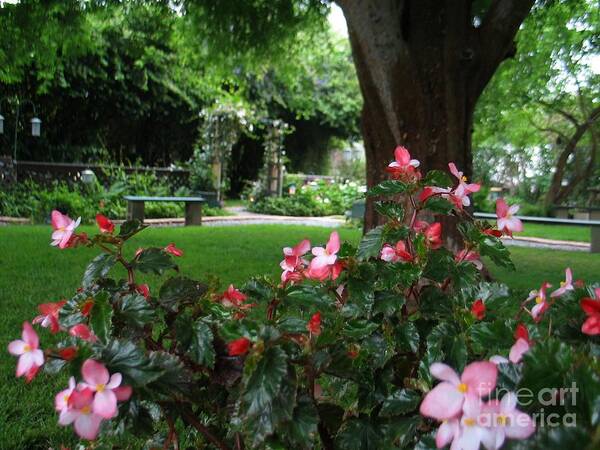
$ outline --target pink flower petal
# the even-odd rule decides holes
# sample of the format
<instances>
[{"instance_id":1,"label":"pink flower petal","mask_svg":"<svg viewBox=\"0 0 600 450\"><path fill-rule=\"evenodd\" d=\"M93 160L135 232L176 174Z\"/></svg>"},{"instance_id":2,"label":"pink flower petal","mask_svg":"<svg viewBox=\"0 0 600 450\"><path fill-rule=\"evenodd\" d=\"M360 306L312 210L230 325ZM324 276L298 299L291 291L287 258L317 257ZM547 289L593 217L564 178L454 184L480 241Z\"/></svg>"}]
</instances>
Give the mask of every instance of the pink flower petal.
<instances>
[{"instance_id":1,"label":"pink flower petal","mask_svg":"<svg viewBox=\"0 0 600 450\"><path fill-rule=\"evenodd\" d=\"M443 382L439 384L426 395L420 407L420 413L425 416L439 420L451 419L460 413L463 405L464 397L462 393L458 391L457 387L447 382Z\"/></svg>"},{"instance_id":2,"label":"pink flower petal","mask_svg":"<svg viewBox=\"0 0 600 450\"><path fill-rule=\"evenodd\" d=\"M23 325L22 339L32 348L37 349L39 345L39 339L37 334L29 322L24 322Z\"/></svg>"},{"instance_id":3,"label":"pink flower petal","mask_svg":"<svg viewBox=\"0 0 600 450\"><path fill-rule=\"evenodd\" d=\"M435 440L437 449L444 447L451 442L454 438L458 436L459 432L459 427L458 420L452 419L453 420L444 421L439 427L437 431Z\"/></svg>"},{"instance_id":4,"label":"pink flower petal","mask_svg":"<svg viewBox=\"0 0 600 450\"><path fill-rule=\"evenodd\" d=\"M121 384L122 380L122 375L119 373L114 373L110 378L109 382L106 386L107 389L114 389L118 387Z\"/></svg>"},{"instance_id":5,"label":"pink flower petal","mask_svg":"<svg viewBox=\"0 0 600 450\"><path fill-rule=\"evenodd\" d=\"M120 386L114 389L113 390L117 399L117 401L128 401L132 394L132 387L127 385L123 385L125 386Z\"/></svg>"},{"instance_id":6,"label":"pink flower petal","mask_svg":"<svg viewBox=\"0 0 600 450\"><path fill-rule=\"evenodd\" d=\"M466 384L468 387L468 393L475 394L480 397L487 395L495 388L496 384L498 371L496 365L490 362L485 361L483 362L474 362L466 366L461 377L461 382Z\"/></svg>"},{"instance_id":7,"label":"pink flower petal","mask_svg":"<svg viewBox=\"0 0 600 450\"><path fill-rule=\"evenodd\" d=\"M29 371L34 365L34 361L33 356L31 352L24 352L19 358L17 363L16 372L16 376L19 377L23 375Z\"/></svg>"},{"instance_id":8,"label":"pink flower petal","mask_svg":"<svg viewBox=\"0 0 600 450\"><path fill-rule=\"evenodd\" d=\"M100 384L107 384L109 380L109 373L104 365L92 359L88 359L83 363L81 371L85 382L89 384L94 386Z\"/></svg>"},{"instance_id":9,"label":"pink flower petal","mask_svg":"<svg viewBox=\"0 0 600 450\"><path fill-rule=\"evenodd\" d=\"M102 421L102 417L92 413L88 414L81 414L75 419L74 428L77 435L84 439L91 440L95 440L99 432L100 425Z\"/></svg>"},{"instance_id":10,"label":"pink flower petal","mask_svg":"<svg viewBox=\"0 0 600 450\"><path fill-rule=\"evenodd\" d=\"M97 392L94 398L93 403L93 412L104 418L109 419L117 415L117 400L116 396L113 391L109 389L105 389L105 390L101 392Z\"/></svg>"},{"instance_id":11,"label":"pink flower petal","mask_svg":"<svg viewBox=\"0 0 600 450\"><path fill-rule=\"evenodd\" d=\"M449 382L455 386L460 385L460 380L457 373L449 366L445 364L435 362L430 367L430 373L436 378L443 381Z\"/></svg>"},{"instance_id":12,"label":"pink flower petal","mask_svg":"<svg viewBox=\"0 0 600 450\"><path fill-rule=\"evenodd\" d=\"M15 356L19 356L25 353L25 348L28 344L21 340L16 340L11 342L10 342L8 346L8 352L13 355Z\"/></svg>"},{"instance_id":13,"label":"pink flower petal","mask_svg":"<svg viewBox=\"0 0 600 450\"><path fill-rule=\"evenodd\" d=\"M340 241L339 234L335 231L331 233L330 238L326 246L326 251L331 255L335 254L339 251L340 247Z\"/></svg>"},{"instance_id":14,"label":"pink flower petal","mask_svg":"<svg viewBox=\"0 0 600 450\"><path fill-rule=\"evenodd\" d=\"M513 439L528 439L535 431L535 424L531 417L525 413L517 410L508 416L508 425L504 427L505 432L507 437Z\"/></svg>"},{"instance_id":15,"label":"pink flower petal","mask_svg":"<svg viewBox=\"0 0 600 450\"><path fill-rule=\"evenodd\" d=\"M513 363L519 363L521 360L523 355L529 350L530 346L528 342L524 338L519 338L516 342L511 348L509 355L509 360Z\"/></svg>"}]
</instances>

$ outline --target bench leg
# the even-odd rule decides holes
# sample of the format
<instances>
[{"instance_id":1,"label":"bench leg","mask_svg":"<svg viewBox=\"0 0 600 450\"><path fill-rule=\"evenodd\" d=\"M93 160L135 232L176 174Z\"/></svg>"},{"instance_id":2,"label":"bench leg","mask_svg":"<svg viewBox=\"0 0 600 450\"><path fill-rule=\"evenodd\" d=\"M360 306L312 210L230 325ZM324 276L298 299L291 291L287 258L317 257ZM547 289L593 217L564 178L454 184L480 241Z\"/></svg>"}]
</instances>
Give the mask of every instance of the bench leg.
<instances>
[{"instance_id":1,"label":"bench leg","mask_svg":"<svg viewBox=\"0 0 600 450\"><path fill-rule=\"evenodd\" d=\"M191 202L185 204L185 226L192 225L202 225L202 203Z\"/></svg>"},{"instance_id":2,"label":"bench leg","mask_svg":"<svg viewBox=\"0 0 600 450\"><path fill-rule=\"evenodd\" d=\"M144 206L145 206L144 202L134 201L128 201L127 217L129 220L134 219L138 219L142 224L144 221Z\"/></svg>"}]
</instances>

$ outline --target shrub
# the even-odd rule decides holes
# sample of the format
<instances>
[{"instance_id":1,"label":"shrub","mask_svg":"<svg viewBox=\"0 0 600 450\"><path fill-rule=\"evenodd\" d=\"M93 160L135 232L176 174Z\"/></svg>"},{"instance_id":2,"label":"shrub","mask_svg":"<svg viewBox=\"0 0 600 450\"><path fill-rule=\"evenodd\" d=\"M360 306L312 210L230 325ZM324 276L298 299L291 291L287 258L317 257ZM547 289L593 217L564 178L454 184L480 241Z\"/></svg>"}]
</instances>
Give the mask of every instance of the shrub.
<instances>
[{"instance_id":1,"label":"shrub","mask_svg":"<svg viewBox=\"0 0 600 450\"><path fill-rule=\"evenodd\" d=\"M249 209L257 213L295 216L314 216L343 215L349 209L356 200L363 197L359 185L353 182L337 183L328 183L322 182L312 182L297 189L296 194L282 197L265 197L251 204Z\"/></svg>"},{"instance_id":2,"label":"shrub","mask_svg":"<svg viewBox=\"0 0 600 450\"><path fill-rule=\"evenodd\" d=\"M184 442L187 447L228 449L259 448L314 448L343 450L442 447L453 442L452 449L501 448L563 449L567 446L596 449L600 412L599 342L600 328L600 289L573 279L569 269L564 283L553 292L546 282L526 299L514 297L505 286L483 280L481 255L501 266L514 268L499 236L520 227L506 206L498 221L503 230L472 220L462 209L479 186L467 183L453 164L454 184L446 173L431 171L424 176L404 162L409 152L399 148L396 165L390 167L392 179L381 183L368 193L380 198L375 208L391 220L367 233L357 248L341 242L334 231L325 246L313 246L306 240L285 249L280 281L257 276L239 289L231 285L222 293L217 286L177 275L176 258L185 255L174 244L140 249L129 259L123 250L145 228L135 220L124 223L118 231L106 217L96 217L101 232L92 237L76 233L77 223L54 211L52 243L62 249L84 245L102 250L85 269L81 287L69 300L39 306L40 314L33 321L63 339L41 351L36 331L26 321L21 339L9 343L9 351L18 357L17 374L31 381L42 367L50 373L68 370L74 378L55 399L61 425L74 424L75 433L87 440L128 432L166 449ZM423 216L431 213L456 215L463 245L454 252L442 246L442 223L424 223ZM137 281L138 273L173 274L154 293ZM116 264L126 270L126 279L109 278ZM407 195L407 203L392 200Z\"/></svg>"}]
</instances>

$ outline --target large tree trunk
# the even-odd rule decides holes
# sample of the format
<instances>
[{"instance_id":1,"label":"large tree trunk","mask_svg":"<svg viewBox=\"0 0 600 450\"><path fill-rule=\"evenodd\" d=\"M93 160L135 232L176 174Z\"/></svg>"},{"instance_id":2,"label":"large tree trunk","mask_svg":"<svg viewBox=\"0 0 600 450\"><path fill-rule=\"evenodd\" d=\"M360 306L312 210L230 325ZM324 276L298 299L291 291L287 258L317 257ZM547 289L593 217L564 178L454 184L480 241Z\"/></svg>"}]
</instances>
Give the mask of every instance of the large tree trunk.
<instances>
[{"instance_id":1,"label":"large tree trunk","mask_svg":"<svg viewBox=\"0 0 600 450\"><path fill-rule=\"evenodd\" d=\"M502 60L514 51L513 37L531 7L533 0L495 0L485 14L479 27L473 27L472 0L337 0L345 14L357 73L364 101L362 116L363 137L366 153L368 187L373 186L385 178L384 168L393 157L393 150L398 144L407 147L413 156L421 161L422 170L438 169L447 170L447 163L452 161L469 176L472 172L471 139L474 106L483 89ZM368 200L365 217L365 231L381 223L383 219L374 212L372 200Z\"/></svg>"}]
</instances>

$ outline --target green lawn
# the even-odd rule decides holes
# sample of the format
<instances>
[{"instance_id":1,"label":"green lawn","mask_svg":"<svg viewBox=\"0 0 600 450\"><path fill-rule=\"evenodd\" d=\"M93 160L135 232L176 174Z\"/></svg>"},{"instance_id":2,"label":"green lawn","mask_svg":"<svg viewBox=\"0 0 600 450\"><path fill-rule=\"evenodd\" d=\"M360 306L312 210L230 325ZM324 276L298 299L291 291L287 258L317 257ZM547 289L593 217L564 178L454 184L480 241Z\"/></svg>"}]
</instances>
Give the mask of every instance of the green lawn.
<instances>
[{"instance_id":1,"label":"green lawn","mask_svg":"<svg viewBox=\"0 0 600 450\"><path fill-rule=\"evenodd\" d=\"M550 239L585 242L590 242L590 227L581 226L552 225L529 223L524 223L524 232L514 234L517 236L529 236Z\"/></svg>"},{"instance_id":2,"label":"green lawn","mask_svg":"<svg viewBox=\"0 0 600 450\"><path fill-rule=\"evenodd\" d=\"M297 226L257 225L234 227L160 228L146 230L135 239L131 246L132 253L138 246L163 245L174 242L186 252L179 260L182 274L201 279L212 275L219 276L224 286L229 283L241 284L254 274L266 274L278 276L280 272L281 248L307 237L314 243L326 242L330 229ZM81 249L61 251L49 246L50 228L46 226L0 226L0 341L5 348L9 341L19 337L21 323L32 318L36 313L36 305L70 296L79 284L85 264L97 253L93 250ZM58 379L41 374L30 386L14 378L15 359L2 350L0 359L0 449L29 449L59 447L59 443L74 444L72 429L62 429L57 426L52 404L54 395L66 382L64 378ZM585 253L513 248L514 259L519 271L515 273L494 269L493 274L516 289L529 290L537 287L545 279L558 284L566 266L572 267L576 278L600 279L600 256ZM342 238L357 242L361 234L356 229L339 229ZM158 285L155 277L146 277L152 289ZM44 329L41 333L42 342L49 342ZM94 232L93 227L82 227L84 231Z\"/></svg>"}]
</instances>

